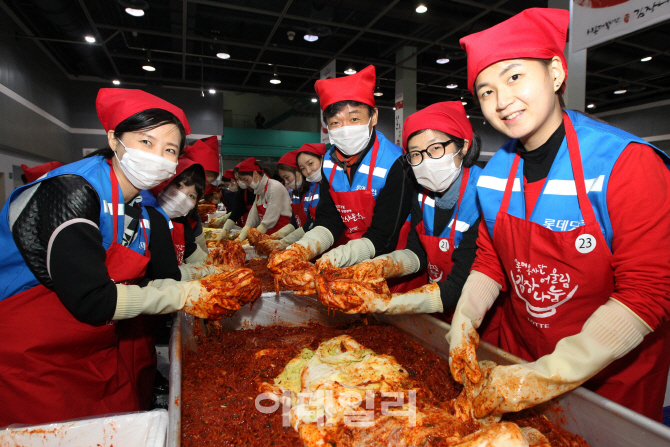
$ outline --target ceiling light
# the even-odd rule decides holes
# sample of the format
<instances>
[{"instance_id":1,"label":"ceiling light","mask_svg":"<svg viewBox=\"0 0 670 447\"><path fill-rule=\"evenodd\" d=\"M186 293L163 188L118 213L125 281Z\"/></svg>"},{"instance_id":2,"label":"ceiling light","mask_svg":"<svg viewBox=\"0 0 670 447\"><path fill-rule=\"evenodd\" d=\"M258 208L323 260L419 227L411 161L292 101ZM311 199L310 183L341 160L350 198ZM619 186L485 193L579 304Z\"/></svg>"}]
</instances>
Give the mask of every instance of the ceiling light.
<instances>
[{"instance_id":1,"label":"ceiling light","mask_svg":"<svg viewBox=\"0 0 670 447\"><path fill-rule=\"evenodd\" d=\"M278 78L277 69L275 66L274 71L273 78L270 79L270 83L275 84L280 84L281 82L282 81Z\"/></svg>"},{"instance_id":2,"label":"ceiling light","mask_svg":"<svg viewBox=\"0 0 670 447\"><path fill-rule=\"evenodd\" d=\"M436 60L436 63L441 64L446 64L450 62L451 61L447 58L445 57L441 57Z\"/></svg>"},{"instance_id":3,"label":"ceiling light","mask_svg":"<svg viewBox=\"0 0 670 447\"><path fill-rule=\"evenodd\" d=\"M127 8L126 7L125 12L132 16L136 17L140 17L144 16L145 12L141 9Z\"/></svg>"},{"instance_id":4,"label":"ceiling light","mask_svg":"<svg viewBox=\"0 0 670 447\"><path fill-rule=\"evenodd\" d=\"M120 85L120 81L118 80L113 80L113 84L116 85Z\"/></svg>"},{"instance_id":5,"label":"ceiling light","mask_svg":"<svg viewBox=\"0 0 670 447\"><path fill-rule=\"evenodd\" d=\"M465 117L469 119L470 118L469 115L465 115L467 116Z\"/></svg>"},{"instance_id":6,"label":"ceiling light","mask_svg":"<svg viewBox=\"0 0 670 447\"><path fill-rule=\"evenodd\" d=\"M467 105L467 101L461 101L463 106Z\"/></svg>"},{"instance_id":7,"label":"ceiling light","mask_svg":"<svg viewBox=\"0 0 670 447\"><path fill-rule=\"evenodd\" d=\"M416 12L419 13L424 13L427 11L427 7L422 3L416 7Z\"/></svg>"},{"instance_id":8,"label":"ceiling light","mask_svg":"<svg viewBox=\"0 0 670 447\"><path fill-rule=\"evenodd\" d=\"M377 97L383 96L383 93L380 87L378 86L377 86L374 91L373 95Z\"/></svg>"},{"instance_id":9,"label":"ceiling light","mask_svg":"<svg viewBox=\"0 0 670 447\"><path fill-rule=\"evenodd\" d=\"M396 109L396 107L393 107L394 112Z\"/></svg>"},{"instance_id":10,"label":"ceiling light","mask_svg":"<svg viewBox=\"0 0 670 447\"><path fill-rule=\"evenodd\" d=\"M142 69L149 72L153 72L157 70L156 69L154 66L146 64L142 66Z\"/></svg>"},{"instance_id":11,"label":"ceiling light","mask_svg":"<svg viewBox=\"0 0 670 447\"><path fill-rule=\"evenodd\" d=\"M453 83L446 85L446 88L450 89L454 89L458 87L458 85L454 83Z\"/></svg>"},{"instance_id":12,"label":"ceiling light","mask_svg":"<svg viewBox=\"0 0 670 447\"><path fill-rule=\"evenodd\" d=\"M617 94L623 94L627 92L627 90L623 89L619 90L617 90L612 93L619 95Z\"/></svg>"},{"instance_id":13,"label":"ceiling light","mask_svg":"<svg viewBox=\"0 0 670 447\"><path fill-rule=\"evenodd\" d=\"M219 53L217 53L216 56L221 59L229 59L231 57L229 53L221 52Z\"/></svg>"},{"instance_id":14,"label":"ceiling light","mask_svg":"<svg viewBox=\"0 0 670 447\"><path fill-rule=\"evenodd\" d=\"M314 42L318 40L319 38L320 37L316 35L306 34L304 36L304 40L308 41L309 42Z\"/></svg>"},{"instance_id":15,"label":"ceiling light","mask_svg":"<svg viewBox=\"0 0 670 447\"><path fill-rule=\"evenodd\" d=\"M587 108L592 109L596 107L595 104L591 103L592 104L588 104L587 107Z\"/></svg>"},{"instance_id":16,"label":"ceiling light","mask_svg":"<svg viewBox=\"0 0 670 447\"><path fill-rule=\"evenodd\" d=\"M216 92L216 90L214 89L209 89L209 93L211 94L215 94Z\"/></svg>"},{"instance_id":17,"label":"ceiling light","mask_svg":"<svg viewBox=\"0 0 670 447\"><path fill-rule=\"evenodd\" d=\"M311 101L313 103L315 103L319 100L316 98L312 98Z\"/></svg>"},{"instance_id":18,"label":"ceiling light","mask_svg":"<svg viewBox=\"0 0 670 447\"><path fill-rule=\"evenodd\" d=\"M353 66L351 65L349 65L344 71L345 74L347 75L351 75L356 73L357 72Z\"/></svg>"},{"instance_id":19,"label":"ceiling light","mask_svg":"<svg viewBox=\"0 0 670 447\"><path fill-rule=\"evenodd\" d=\"M652 60L652 57L645 57L641 59L641 62L646 62Z\"/></svg>"},{"instance_id":20,"label":"ceiling light","mask_svg":"<svg viewBox=\"0 0 670 447\"><path fill-rule=\"evenodd\" d=\"M86 42L90 43L94 43L96 42L96 38L92 36L85 36L85 38Z\"/></svg>"}]
</instances>

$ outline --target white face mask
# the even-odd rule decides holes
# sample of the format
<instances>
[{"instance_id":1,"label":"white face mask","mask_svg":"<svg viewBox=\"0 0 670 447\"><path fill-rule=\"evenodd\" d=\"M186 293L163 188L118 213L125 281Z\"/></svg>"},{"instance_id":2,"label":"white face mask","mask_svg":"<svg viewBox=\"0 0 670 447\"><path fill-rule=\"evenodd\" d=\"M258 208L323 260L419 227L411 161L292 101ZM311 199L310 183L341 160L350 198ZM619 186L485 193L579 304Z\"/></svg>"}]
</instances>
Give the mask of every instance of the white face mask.
<instances>
[{"instance_id":1,"label":"white face mask","mask_svg":"<svg viewBox=\"0 0 670 447\"><path fill-rule=\"evenodd\" d=\"M302 185L302 180L298 181L297 178L295 181L294 179L293 185L288 185L286 186L294 190L298 190Z\"/></svg>"},{"instance_id":2,"label":"white face mask","mask_svg":"<svg viewBox=\"0 0 670 447\"><path fill-rule=\"evenodd\" d=\"M352 156L357 154L364 150L368 143L372 134L369 129L369 126L371 122L371 116L368 125L357 125L343 126L335 129L329 130L329 137L330 143L334 145L346 156Z\"/></svg>"},{"instance_id":3,"label":"white face mask","mask_svg":"<svg viewBox=\"0 0 670 447\"><path fill-rule=\"evenodd\" d=\"M238 185L230 185L228 188L229 191L234 192L238 191Z\"/></svg>"},{"instance_id":4,"label":"white face mask","mask_svg":"<svg viewBox=\"0 0 670 447\"><path fill-rule=\"evenodd\" d=\"M246 182L245 184L243 181L238 181L238 187L243 190L247 188Z\"/></svg>"},{"instance_id":5,"label":"white face mask","mask_svg":"<svg viewBox=\"0 0 670 447\"><path fill-rule=\"evenodd\" d=\"M259 186L260 185L260 181L253 181L252 179L252 181L249 185L251 189L255 191Z\"/></svg>"},{"instance_id":6,"label":"white face mask","mask_svg":"<svg viewBox=\"0 0 670 447\"><path fill-rule=\"evenodd\" d=\"M163 209L168 215L172 219L179 217L184 216L194 208L194 203L187 195L177 189L174 185L170 185L158 194L157 200Z\"/></svg>"},{"instance_id":7,"label":"white face mask","mask_svg":"<svg viewBox=\"0 0 670 447\"><path fill-rule=\"evenodd\" d=\"M455 157L460 151L456 153L445 155L439 159L435 159L427 158L422 161L420 165L412 168L419 184L432 191L440 193L448 189L458 177L462 167L456 167L455 162Z\"/></svg>"},{"instance_id":8,"label":"white face mask","mask_svg":"<svg viewBox=\"0 0 670 447\"><path fill-rule=\"evenodd\" d=\"M315 183L320 182L322 177L321 174L321 170L319 169L310 175L306 177L306 179L308 182Z\"/></svg>"},{"instance_id":9,"label":"white face mask","mask_svg":"<svg viewBox=\"0 0 670 447\"><path fill-rule=\"evenodd\" d=\"M124 174L134 187L141 190L147 190L153 188L176 174L177 163L157 155L137 149L129 148L120 140L117 140L122 144L126 152L120 160L116 151L114 151L116 157Z\"/></svg>"}]
</instances>

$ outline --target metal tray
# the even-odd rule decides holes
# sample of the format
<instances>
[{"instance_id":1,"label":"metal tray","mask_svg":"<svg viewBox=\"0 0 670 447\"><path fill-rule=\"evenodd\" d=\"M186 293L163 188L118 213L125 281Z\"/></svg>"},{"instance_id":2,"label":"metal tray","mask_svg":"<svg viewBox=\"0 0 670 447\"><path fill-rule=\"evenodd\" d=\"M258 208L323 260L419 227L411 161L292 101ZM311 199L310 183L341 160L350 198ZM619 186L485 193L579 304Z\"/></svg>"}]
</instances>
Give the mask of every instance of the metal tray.
<instances>
[{"instance_id":1,"label":"metal tray","mask_svg":"<svg viewBox=\"0 0 670 447\"><path fill-rule=\"evenodd\" d=\"M564 428L585 438L592 447L627 447L631 446L666 447L670 445L670 428L641 415L585 389L579 388L535 408ZM225 330L238 330L252 327L276 324L301 325L313 322L335 327L359 317L340 314L328 316L326 309L313 297L296 296L289 292L281 292L278 296L273 293L263 293L251 310L246 307L237 312L234 317L220 321ZM195 345L190 328L193 317L180 312L175 314L170 343L170 396L168 438L168 447L179 447L181 443L181 356L183 347L194 349ZM385 323L396 327L447 360L449 348L445 338L449 325L429 315L403 315L397 316L377 315L376 318ZM477 352L479 360L493 360L500 364L522 363L520 359L486 342L482 342Z\"/></svg>"}]
</instances>

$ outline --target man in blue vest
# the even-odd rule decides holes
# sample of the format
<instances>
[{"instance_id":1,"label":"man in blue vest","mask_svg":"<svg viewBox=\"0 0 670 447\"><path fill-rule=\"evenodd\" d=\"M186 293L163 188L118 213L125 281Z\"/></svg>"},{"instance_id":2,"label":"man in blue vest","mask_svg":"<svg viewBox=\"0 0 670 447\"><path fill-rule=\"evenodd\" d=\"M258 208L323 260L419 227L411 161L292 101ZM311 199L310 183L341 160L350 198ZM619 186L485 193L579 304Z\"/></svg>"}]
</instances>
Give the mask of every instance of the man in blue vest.
<instances>
[{"instance_id":1,"label":"man in blue vest","mask_svg":"<svg viewBox=\"0 0 670 447\"><path fill-rule=\"evenodd\" d=\"M376 78L374 66L369 66L357 74L346 77L316 81L315 88L320 100L324 121L327 127L332 147L324 157L322 168L321 193L314 226L301 240L273 259L270 266L274 269L280 269L283 262L290 259L309 260L319 255L337 243L339 245L321 258L336 267L345 267L395 250L399 242L399 236L404 225L410 225L407 221L412 199L412 181L404 169L402 159L402 149L388 140L375 128L378 118L378 111L375 107L374 90Z\"/></svg>"}]
</instances>

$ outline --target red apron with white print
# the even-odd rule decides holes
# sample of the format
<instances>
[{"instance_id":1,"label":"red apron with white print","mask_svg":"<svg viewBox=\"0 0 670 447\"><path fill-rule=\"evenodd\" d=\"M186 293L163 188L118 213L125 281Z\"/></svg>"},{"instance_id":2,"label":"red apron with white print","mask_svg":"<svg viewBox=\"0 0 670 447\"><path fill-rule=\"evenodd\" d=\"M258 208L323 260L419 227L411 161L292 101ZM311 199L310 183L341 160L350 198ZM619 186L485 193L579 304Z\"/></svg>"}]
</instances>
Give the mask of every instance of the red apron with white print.
<instances>
[{"instance_id":1,"label":"red apron with white print","mask_svg":"<svg viewBox=\"0 0 670 447\"><path fill-rule=\"evenodd\" d=\"M236 223L237 225L241 227L245 226L248 215L253 205L253 203L250 205L245 205L247 210L247 212L240 217ZM247 204L248 199L247 195L248 193L248 189L245 189L244 192L245 197L244 195L245 204Z\"/></svg>"},{"instance_id":2,"label":"red apron with white print","mask_svg":"<svg viewBox=\"0 0 670 447\"><path fill-rule=\"evenodd\" d=\"M306 223L307 217L304 207L304 194L300 202L296 204L292 203L291 206L294 215L296 219L297 228L302 227Z\"/></svg>"},{"instance_id":3,"label":"red apron with white print","mask_svg":"<svg viewBox=\"0 0 670 447\"><path fill-rule=\"evenodd\" d=\"M176 255L177 255L178 265L182 265L184 263L185 245L185 239L184 228L183 224L179 223L173 221L173 229L171 233L173 243Z\"/></svg>"},{"instance_id":4,"label":"red apron with white print","mask_svg":"<svg viewBox=\"0 0 670 447\"><path fill-rule=\"evenodd\" d=\"M500 347L528 361L532 361L551 353L559 340L580 332L585 322L599 307L607 302L615 287L611 253L596 218L586 192L578 139L569 117L563 113L569 154L575 181L580 209L584 218L585 225L566 232L553 231L529 220L521 219L507 213L513 185L520 159L518 153L513 163L494 228L493 241L509 279L511 297L503 302L503 317L500 323ZM670 346L665 325L646 337L642 344L622 358L614 362L584 385L603 396L656 420L662 420L662 408L668 369Z\"/></svg>"},{"instance_id":5,"label":"red apron with white print","mask_svg":"<svg viewBox=\"0 0 670 447\"><path fill-rule=\"evenodd\" d=\"M351 240L360 239L371 225L376 202L372 192L372 179L379 147L377 138L373 145L366 189L346 192L336 192L331 187L330 194L337 209L347 229L334 246L342 245ZM388 281L391 293L402 293L425 284L425 278L413 276L409 277L393 278ZM406 248L407 238L411 226L410 222L406 221L400 231L396 249L402 249ZM332 186L336 170L334 167L330 172L329 182Z\"/></svg>"},{"instance_id":6,"label":"red apron with white print","mask_svg":"<svg viewBox=\"0 0 670 447\"><path fill-rule=\"evenodd\" d=\"M273 234L278 231L282 228L290 223L290 217L281 215L273 228L267 229L267 235ZM262 221L267 210L267 200L263 198L263 202L259 206L257 202L260 200L260 195L255 203L257 210L259 218ZM267 182L264 191L264 197L266 197L268 185Z\"/></svg>"},{"instance_id":7,"label":"red apron with white print","mask_svg":"<svg viewBox=\"0 0 670 447\"><path fill-rule=\"evenodd\" d=\"M3 316L0 326L0 354L5 365L16 365L17 369L5 368L2 372L2 389L0 393L0 427L15 423L38 424L111 413L141 410L134 370L127 363L119 350L115 320L95 326L79 322L63 305L55 292L40 285L1 301L0 306ZM149 260L149 252L144 256L115 242L106 251L105 264L114 283L133 282L143 277ZM118 204L118 183L112 170L112 187L114 204ZM113 206L114 235L117 230L118 206Z\"/></svg>"},{"instance_id":8,"label":"red apron with white print","mask_svg":"<svg viewBox=\"0 0 670 447\"><path fill-rule=\"evenodd\" d=\"M312 187L309 192L309 197L313 198L312 199L308 208L309 213L311 216L312 220L316 220L316 205L312 205L314 201L314 196L318 182L312 186ZM303 203L304 201L304 196L303 198Z\"/></svg>"}]
</instances>

